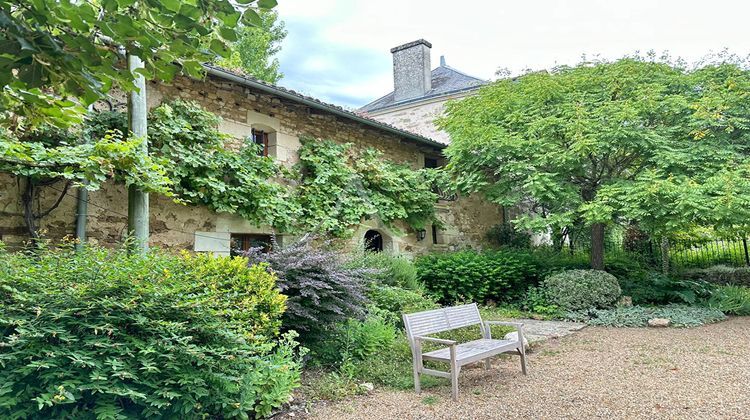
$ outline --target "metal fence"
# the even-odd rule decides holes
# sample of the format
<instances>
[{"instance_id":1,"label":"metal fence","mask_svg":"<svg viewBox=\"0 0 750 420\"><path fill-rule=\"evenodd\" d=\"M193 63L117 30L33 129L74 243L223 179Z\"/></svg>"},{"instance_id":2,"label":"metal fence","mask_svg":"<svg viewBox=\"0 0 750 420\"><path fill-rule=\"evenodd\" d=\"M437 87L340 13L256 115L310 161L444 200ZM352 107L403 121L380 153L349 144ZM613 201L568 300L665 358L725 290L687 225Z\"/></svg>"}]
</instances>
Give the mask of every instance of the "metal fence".
<instances>
[{"instance_id":1,"label":"metal fence","mask_svg":"<svg viewBox=\"0 0 750 420\"><path fill-rule=\"evenodd\" d=\"M678 240L669 240L669 266L675 268L704 268L716 265L743 266L750 266L750 255L747 238L736 238L734 239ZM605 255L611 256L624 254L637 259L655 267L661 267L662 259L662 250L660 242L655 239L638 244L627 249L622 242L605 241ZM564 252L577 254L590 253L589 244L583 243L572 247L568 245L564 248Z\"/></svg>"}]
</instances>

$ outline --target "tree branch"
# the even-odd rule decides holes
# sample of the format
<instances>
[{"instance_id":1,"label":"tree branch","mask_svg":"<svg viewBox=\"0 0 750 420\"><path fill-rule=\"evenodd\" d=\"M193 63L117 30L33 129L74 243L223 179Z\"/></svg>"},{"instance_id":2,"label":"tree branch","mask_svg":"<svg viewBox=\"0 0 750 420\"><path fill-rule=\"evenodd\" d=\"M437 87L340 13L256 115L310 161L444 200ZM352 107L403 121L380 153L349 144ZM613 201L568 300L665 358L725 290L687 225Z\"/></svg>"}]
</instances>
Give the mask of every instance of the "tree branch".
<instances>
[{"instance_id":1,"label":"tree branch","mask_svg":"<svg viewBox=\"0 0 750 420\"><path fill-rule=\"evenodd\" d=\"M60 205L63 199L67 194L69 188L71 184L71 181L67 181L60 195L54 204L50 208L45 211L34 216L35 218L40 219L48 215Z\"/></svg>"}]
</instances>

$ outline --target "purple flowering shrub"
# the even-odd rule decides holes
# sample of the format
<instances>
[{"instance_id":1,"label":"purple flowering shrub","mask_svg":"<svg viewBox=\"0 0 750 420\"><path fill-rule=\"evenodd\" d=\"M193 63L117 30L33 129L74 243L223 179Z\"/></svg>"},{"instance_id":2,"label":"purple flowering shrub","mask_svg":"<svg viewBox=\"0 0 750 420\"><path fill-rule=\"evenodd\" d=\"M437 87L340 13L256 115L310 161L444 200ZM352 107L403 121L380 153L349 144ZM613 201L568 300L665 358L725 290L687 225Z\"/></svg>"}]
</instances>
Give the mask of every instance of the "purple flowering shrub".
<instances>
[{"instance_id":1,"label":"purple flowering shrub","mask_svg":"<svg viewBox=\"0 0 750 420\"><path fill-rule=\"evenodd\" d=\"M369 302L365 292L375 272L371 269L352 266L342 255L327 248L313 245L313 237L306 235L295 243L282 247L274 242L272 251L264 254L261 248L252 249L245 254L249 259L250 266L262 262L268 263L277 276L281 292L288 297L286 311L284 315L283 324L286 329L297 330L304 341L315 339L322 332L333 325L344 322L349 318L362 319L365 314L365 307Z\"/></svg>"}]
</instances>

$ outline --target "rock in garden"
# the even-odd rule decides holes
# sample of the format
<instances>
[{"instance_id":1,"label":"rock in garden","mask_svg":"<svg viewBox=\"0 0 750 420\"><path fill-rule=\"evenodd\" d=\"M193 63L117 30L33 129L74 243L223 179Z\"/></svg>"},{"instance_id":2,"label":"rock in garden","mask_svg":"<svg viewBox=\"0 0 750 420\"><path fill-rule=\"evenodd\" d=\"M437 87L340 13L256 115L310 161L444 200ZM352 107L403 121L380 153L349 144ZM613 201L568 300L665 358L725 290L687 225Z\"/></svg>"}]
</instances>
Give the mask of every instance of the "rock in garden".
<instances>
[{"instance_id":1,"label":"rock in garden","mask_svg":"<svg viewBox=\"0 0 750 420\"><path fill-rule=\"evenodd\" d=\"M617 301L617 306L622 307L632 307L633 305L632 297L630 296L623 296Z\"/></svg>"},{"instance_id":2,"label":"rock in garden","mask_svg":"<svg viewBox=\"0 0 750 420\"><path fill-rule=\"evenodd\" d=\"M648 320L648 326L651 327L669 327L671 323L671 320L667 318L655 318Z\"/></svg>"},{"instance_id":3,"label":"rock in garden","mask_svg":"<svg viewBox=\"0 0 750 420\"><path fill-rule=\"evenodd\" d=\"M517 331L513 331L506 334L504 337L505 340L516 341L518 341L518 333ZM529 347L527 338L524 336L523 342L525 350L528 350Z\"/></svg>"},{"instance_id":4,"label":"rock in garden","mask_svg":"<svg viewBox=\"0 0 750 420\"><path fill-rule=\"evenodd\" d=\"M374 386L373 384L368 382L364 382L359 385L360 391L364 392L365 393L369 393L373 392L374 388Z\"/></svg>"}]
</instances>

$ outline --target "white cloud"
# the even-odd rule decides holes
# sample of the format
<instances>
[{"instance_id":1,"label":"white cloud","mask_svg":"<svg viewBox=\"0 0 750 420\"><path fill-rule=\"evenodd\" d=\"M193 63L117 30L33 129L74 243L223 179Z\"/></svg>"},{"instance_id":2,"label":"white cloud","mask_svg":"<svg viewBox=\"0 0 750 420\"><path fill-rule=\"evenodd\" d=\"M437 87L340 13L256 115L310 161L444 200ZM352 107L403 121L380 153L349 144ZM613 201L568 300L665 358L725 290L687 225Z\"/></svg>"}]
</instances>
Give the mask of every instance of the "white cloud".
<instances>
[{"instance_id":1,"label":"white cloud","mask_svg":"<svg viewBox=\"0 0 750 420\"><path fill-rule=\"evenodd\" d=\"M392 90L390 48L422 37L432 43L433 66L437 65L439 55L445 55L449 64L470 74L489 79L499 67L508 68L515 74L527 68L538 69L577 62L583 54L614 58L640 50L670 51L672 55L695 61L707 53L727 48L739 54L749 53L750 26L745 23L750 4L739 0L715 0L710 2L693 0L552 0L520 1L476 0L468 2L437 0L392 0L370 1L320 0L280 0L279 12L290 30L280 58L283 69L288 77L281 81L283 85L309 92L315 91L324 100L347 100L343 105L361 105ZM312 73L306 77L301 72L288 70L313 65Z\"/></svg>"}]
</instances>

